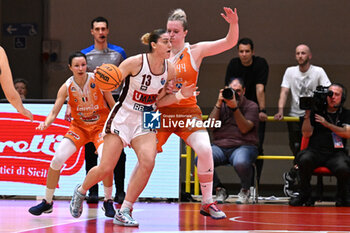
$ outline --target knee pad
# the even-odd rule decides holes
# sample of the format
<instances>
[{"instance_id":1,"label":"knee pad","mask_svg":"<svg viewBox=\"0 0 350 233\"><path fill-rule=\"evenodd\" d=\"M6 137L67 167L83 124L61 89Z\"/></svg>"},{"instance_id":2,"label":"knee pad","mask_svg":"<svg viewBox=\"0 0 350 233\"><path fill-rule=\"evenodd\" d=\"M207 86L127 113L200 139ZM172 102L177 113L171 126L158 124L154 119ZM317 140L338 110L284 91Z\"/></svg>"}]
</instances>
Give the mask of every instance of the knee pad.
<instances>
[{"instance_id":1,"label":"knee pad","mask_svg":"<svg viewBox=\"0 0 350 233\"><path fill-rule=\"evenodd\" d=\"M76 148L74 144L70 139L64 138L61 142L55 153L54 157L51 162L50 167L55 170L60 170L63 165L66 161L76 150Z\"/></svg>"},{"instance_id":2,"label":"knee pad","mask_svg":"<svg viewBox=\"0 0 350 233\"><path fill-rule=\"evenodd\" d=\"M51 160L50 167L54 170L60 170L66 160L62 159L62 156L61 158L59 157L53 156L55 157Z\"/></svg>"}]
</instances>

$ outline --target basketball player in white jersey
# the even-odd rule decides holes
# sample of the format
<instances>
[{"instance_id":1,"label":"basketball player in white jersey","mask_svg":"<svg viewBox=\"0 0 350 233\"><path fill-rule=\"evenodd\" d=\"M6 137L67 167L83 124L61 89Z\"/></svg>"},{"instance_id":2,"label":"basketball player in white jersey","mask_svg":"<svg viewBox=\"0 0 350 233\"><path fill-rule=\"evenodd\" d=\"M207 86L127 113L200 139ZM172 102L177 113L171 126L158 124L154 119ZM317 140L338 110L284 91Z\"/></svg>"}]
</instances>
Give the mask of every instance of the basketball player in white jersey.
<instances>
[{"instance_id":1,"label":"basketball player in white jersey","mask_svg":"<svg viewBox=\"0 0 350 233\"><path fill-rule=\"evenodd\" d=\"M143 43L149 45L150 52L146 54L140 54L129 58L122 62L119 68L122 74L122 78L125 82L120 98L110 113L104 128L104 144L101 163L89 171L82 185L78 185L75 190L71 201L70 208L73 217L80 217L82 210L82 203L89 188L100 181L105 177L112 172L119 158L121 150L126 146L131 146L137 155L138 161L130 179L125 199L121 207L117 212L114 219L114 223L123 226L138 226L139 224L132 216L133 205L146 186L154 166L156 154L156 134L152 129L142 129L142 117L144 111L151 111L158 107L175 103L182 99L188 98L193 95L197 88L193 85L188 86L184 85L176 94L167 94L164 88L168 81L174 79L175 73L173 65L166 60L170 57L171 46L169 34L164 29L159 29L145 35L140 39Z\"/></svg>"}]
</instances>

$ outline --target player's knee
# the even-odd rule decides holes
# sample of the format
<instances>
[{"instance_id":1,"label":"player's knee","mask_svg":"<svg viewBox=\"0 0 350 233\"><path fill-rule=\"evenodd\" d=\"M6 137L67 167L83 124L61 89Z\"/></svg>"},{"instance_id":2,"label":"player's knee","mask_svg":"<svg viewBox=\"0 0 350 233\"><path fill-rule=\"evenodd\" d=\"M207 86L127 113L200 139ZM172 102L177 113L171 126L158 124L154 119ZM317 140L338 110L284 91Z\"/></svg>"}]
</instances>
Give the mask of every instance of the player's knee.
<instances>
[{"instance_id":1,"label":"player's knee","mask_svg":"<svg viewBox=\"0 0 350 233\"><path fill-rule=\"evenodd\" d=\"M155 158L147 157L143 158L142 157L142 161L139 161L139 166L143 169L149 171L147 172L151 172L153 170L155 163Z\"/></svg>"},{"instance_id":2,"label":"player's knee","mask_svg":"<svg viewBox=\"0 0 350 233\"><path fill-rule=\"evenodd\" d=\"M199 145L194 148L193 148L199 157L206 158L212 158L212 150L211 146L203 143Z\"/></svg>"},{"instance_id":3,"label":"player's knee","mask_svg":"<svg viewBox=\"0 0 350 233\"><path fill-rule=\"evenodd\" d=\"M54 157L51 162L50 167L55 170L60 170L64 163L65 162L63 158L55 156Z\"/></svg>"}]
</instances>

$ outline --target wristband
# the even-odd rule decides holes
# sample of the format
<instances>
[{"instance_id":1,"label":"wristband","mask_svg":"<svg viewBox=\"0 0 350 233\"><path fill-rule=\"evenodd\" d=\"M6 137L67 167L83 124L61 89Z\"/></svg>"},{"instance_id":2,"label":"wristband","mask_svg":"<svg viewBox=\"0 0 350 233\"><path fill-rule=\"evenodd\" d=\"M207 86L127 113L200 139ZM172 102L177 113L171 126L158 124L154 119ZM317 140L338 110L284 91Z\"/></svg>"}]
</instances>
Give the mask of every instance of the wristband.
<instances>
[{"instance_id":1,"label":"wristband","mask_svg":"<svg viewBox=\"0 0 350 233\"><path fill-rule=\"evenodd\" d=\"M182 95L181 90L181 89L177 92L176 92L175 96L178 101L179 99L179 101L183 99L184 99L186 98Z\"/></svg>"},{"instance_id":2,"label":"wristband","mask_svg":"<svg viewBox=\"0 0 350 233\"><path fill-rule=\"evenodd\" d=\"M233 108L229 108L234 112L239 108L237 107Z\"/></svg>"},{"instance_id":3,"label":"wristband","mask_svg":"<svg viewBox=\"0 0 350 233\"><path fill-rule=\"evenodd\" d=\"M266 113L266 109L263 109L259 110L259 114L261 112Z\"/></svg>"}]
</instances>

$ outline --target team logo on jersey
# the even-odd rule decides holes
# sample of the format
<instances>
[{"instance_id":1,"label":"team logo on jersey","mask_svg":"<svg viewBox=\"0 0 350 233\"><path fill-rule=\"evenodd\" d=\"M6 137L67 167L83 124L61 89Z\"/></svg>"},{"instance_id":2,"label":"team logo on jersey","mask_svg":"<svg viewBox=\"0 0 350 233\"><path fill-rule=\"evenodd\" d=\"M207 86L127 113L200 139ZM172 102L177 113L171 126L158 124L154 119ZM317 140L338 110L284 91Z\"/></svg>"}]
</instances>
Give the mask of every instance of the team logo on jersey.
<instances>
[{"instance_id":1,"label":"team logo on jersey","mask_svg":"<svg viewBox=\"0 0 350 233\"><path fill-rule=\"evenodd\" d=\"M135 90L133 94L133 100L136 102L144 104L151 104L155 103L157 98L158 94L153 94L149 95L144 93L139 92Z\"/></svg>"},{"instance_id":2,"label":"team logo on jersey","mask_svg":"<svg viewBox=\"0 0 350 233\"><path fill-rule=\"evenodd\" d=\"M141 112L147 112L152 111L154 110L153 106L148 106L135 103L133 107L133 109Z\"/></svg>"},{"instance_id":3,"label":"team logo on jersey","mask_svg":"<svg viewBox=\"0 0 350 233\"><path fill-rule=\"evenodd\" d=\"M146 91L148 87L144 85L143 84L140 88L140 90L145 91Z\"/></svg>"},{"instance_id":4,"label":"team logo on jersey","mask_svg":"<svg viewBox=\"0 0 350 233\"><path fill-rule=\"evenodd\" d=\"M179 90L182 86L182 83L177 83L176 86Z\"/></svg>"},{"instance_id":5,"label":"team logo on jersey","mask_svg":"<svg viewBox=\"0 0 350 233\"><path fill-rule=\"evenodd\" d=\"M81 139L79 138L81 137L77 134L71 131L68 131L67 134L72 136L77 140Z\"/></svg>"},{"instance_id":6,"label":"team logo on jersey","mask_svg":"<svg viewBox=\"0 0 350 233\"><path fill-rule=\"evenodd\" d=\"M158 109L156 112L144 112L143 115L143 128L146 129L159 129L161 125L161 114Z\"/></svg>"},{"instance_id":7,"label":"team logo on jersey","mask_svg":"<svg viewBox=\"0 0 350 233\"><path fill-rule=\"evenodd\" d=\"M164 85L166 81L165 80L163 77L160 82L161 82L162 85Z\"/></svg>"},{"instance_id":8,"label":"team logo on jersey","mask_svg":"<svg viewBox=\"0 0 350 233\"><path fill-rule=\"evenodd\" d=\"M84 122L88 123L93 122L95 122L99 120L100 118L100 116L99 115L94 113L92 116L84 116L82 113L80 119Z\"/></svg>"},{"instance_id":9,"label":"team logo on jersey","mask_svg":"<svg viewBox=\"0 0 350 233\"><path fill-rule=\"evenodd\" d=\"M94 89L96 85L94 84L96 83L91 83L90 86L93 90Z\"/></svg>"},{"instance_id":10,"label":"team logo on jersey","mask_svg":"<svg viewBox=\"0 0 350 233\"><path fill-rule=\"evenodd\" d=\"M72 85L71 90L72 92L76 92L77 91L75 87L73 86Z\"/></svg>"}]
</instances>

